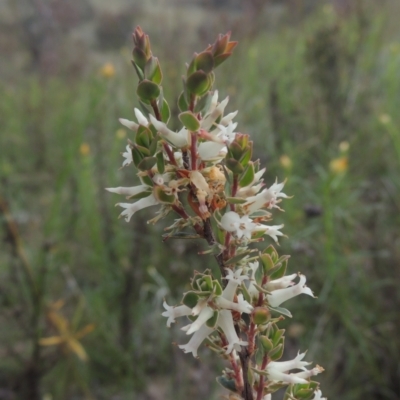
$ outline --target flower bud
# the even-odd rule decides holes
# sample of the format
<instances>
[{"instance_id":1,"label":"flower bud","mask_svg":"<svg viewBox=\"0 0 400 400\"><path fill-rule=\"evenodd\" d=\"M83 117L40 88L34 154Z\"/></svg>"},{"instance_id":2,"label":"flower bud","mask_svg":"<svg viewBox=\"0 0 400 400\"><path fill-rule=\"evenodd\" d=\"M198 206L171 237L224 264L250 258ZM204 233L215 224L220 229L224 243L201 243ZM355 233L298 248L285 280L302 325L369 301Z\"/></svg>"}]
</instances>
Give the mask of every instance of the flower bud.
<instances>
[{"instance_id":1,"label":"flower bud","mask_svg":"<svg viewBox=\"0 0 400 400\"><path fill-rule=\"evenodd\" d=\"M266 308L260 307L256 307L253 312L252 318L253 316L253 322L258 325L262 325L267 323L269 321L270 317L270 311Z\"/></svg>"}]
</instances>

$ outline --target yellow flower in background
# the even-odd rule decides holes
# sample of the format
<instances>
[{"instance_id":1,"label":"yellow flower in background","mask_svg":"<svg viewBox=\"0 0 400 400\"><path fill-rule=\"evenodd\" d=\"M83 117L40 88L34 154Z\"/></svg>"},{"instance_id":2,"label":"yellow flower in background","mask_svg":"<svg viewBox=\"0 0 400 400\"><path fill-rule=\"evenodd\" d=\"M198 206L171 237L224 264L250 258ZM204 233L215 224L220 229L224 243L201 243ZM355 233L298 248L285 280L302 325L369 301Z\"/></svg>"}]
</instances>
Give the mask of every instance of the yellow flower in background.
<instances>
[{"instance_id":1,"label":"yellow flower in background","mask_svg":"<svg viewBox=\"0 0 400 400\"><path fill-rule=\"evenodd\" d=\"M379 116L379 120L382 124L386 125L390 123L391 122L391 118L389 114L384 113Z\"/></svg>"},{"instance_id":2,"label":"yellow flower in background","mask_svg":"<svg viewBox=\"0 0 400 400\"><path fill-rule=\"evenodd\" d=\"M83 361L87 361L88 357L86 352L79 340L94 330L95 326L93 324L89 324L77 332L73 332L67 319L59 313L59 309L63 306L64 302L61 300L52 305L48 311L47 316L51 324L55 327L59 334L58 336L53 336L45 338L41 338L38 343L42 346L47 346L60 345L65 351L74 353Z\"/></svg>"},{"instance_id":3,"label":"yellow flower in background","mask_svg":"<svg viewBox=\"0 0 400 400\"><path fill-rule=\"evenodd\" d=\"M348 158L347 156L343 156L332 160L329 165L330 171L336 174L339 174L344 172L347 171L348 167Z\"/></svg>"},{"instance_id":4,"label":"yellow flower in background","mask_svg":"<svg viewBox=\"0 0 400 400\"><path fill-rule=\"evenodd\" d=\"M87 156L90 152L90 148L89 144L85 143L82 143L79 148L79 151L82 156Z\"/></svg>"},{"instance_id":5,"label":"yellow flower in background","mask_svg":"<svg viewBox=\"0 0 400 400\"><path fill-rule=\"evenodd\" d=\"M127 133L125 129L121 128L116 131L116 137L121 140L125 138L127 135Z\"/></svg>"},{"instance_id":6,"label":"yellow flower in background","mask_svg":"<svg viewBox=\"0 0 400 400\"><path fill-rule=\"evenodd\" d=\"M279 161L282 167L288 170L292 168L292 161L290 157L284 154L279 159Z\"/></svg>"},{"instance_id":7,"label":"yellow flower in background","mask_svg":"<svg viewBox=\"0 0 400 400\"><path fill-rule=\"evenodd\" d=\"M350 147L350 146L349 142L345 141L341 141L339 145L339 149L341 153L347 153Z\"/></svg>"},{"instance_id":8,"label":"yellow flower in background","mask_svg":"<svg viewBox=\"0 0 400 400\"><path fill-rule=\"evenodd\" d=\"M100 71L100 75L108 79L113 77L115 74L115 68L113 64L108 62L101 67Z\"/></svg>"}]
</instances>

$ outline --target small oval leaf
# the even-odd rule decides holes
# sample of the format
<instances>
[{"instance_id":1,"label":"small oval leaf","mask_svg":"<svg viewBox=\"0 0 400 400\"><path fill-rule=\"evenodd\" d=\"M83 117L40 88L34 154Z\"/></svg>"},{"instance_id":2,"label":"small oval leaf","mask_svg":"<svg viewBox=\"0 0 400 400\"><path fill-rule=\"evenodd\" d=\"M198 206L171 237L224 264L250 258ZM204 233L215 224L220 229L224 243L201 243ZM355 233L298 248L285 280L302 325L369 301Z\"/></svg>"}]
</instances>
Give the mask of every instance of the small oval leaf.
<instances>
[{"instance_id":1,"label":"small oval leaf","mask_svg":"<svg viewBox=\"0 0 400 400\"><path fill-rule=\"evenodd\" d=\"M179 114L179 118L182 123L189 131L196 132L200 127L200 123L196 117L192 112L188 111Z\"/></svg>"}]
</instances>

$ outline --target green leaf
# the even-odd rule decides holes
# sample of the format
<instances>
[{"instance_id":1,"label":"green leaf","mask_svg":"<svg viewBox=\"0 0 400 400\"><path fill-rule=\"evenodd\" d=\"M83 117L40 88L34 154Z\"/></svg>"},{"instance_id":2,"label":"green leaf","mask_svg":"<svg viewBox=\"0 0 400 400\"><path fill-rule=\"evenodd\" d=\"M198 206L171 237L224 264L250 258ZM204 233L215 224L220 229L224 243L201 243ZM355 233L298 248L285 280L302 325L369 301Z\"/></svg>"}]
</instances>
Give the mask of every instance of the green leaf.
<instances>
[{"instance_id":1,"label":"green leaf","mask_svg":"<svg viewBox=\"0 0 400 400\"><path fill-rule=\"evenodd\" d=\"M197 68L196 63L196 59L197 53L194 53L194 55L189 65L187 65L187 76L191 75L192 73L196 72Z\"/></svg>"},{"instance_id":2,"label":"green leaf","mask_svg":"<svg viewBox=\"0 0 400 400\"><path fill-rule=\"evenodd\" d=\"M245 187L249 185L253 182L255 173L254 172L254 167L252 163L250 162L249 162L246 168L239 178L239 183L240 187Z\"/></svg>"},{"instance_id":3,"label":"green leaf","mask_svg":"<svg viewBox=\"0 0 400 400\"><path fill-rule=\"evenodd\" d=\"M243 152L241 157L239 161L240 161L240 164L244 167L246 167L251 159L252 155L252 146L248 146L248 147L245 152Z\"/></svg>"},{"instance_id":4,"label":"green leaf","mask_svg":"<svg viewBox=\"0 0 400 400\"><path fill-rule=\"evenodd\" d=\"M212 95L212 94L208 92L208 93L198 99L197 100L194 110L195 113L199 113L203 111L203 110L207 111L209 108L211 103Z\"/></svg>"},{"instance_id":5,"label":"green leaf","mask_svg":"<svg viewBox=\"0 0 400 400\"><path fill-rule=\"evenodd\" d=\"M165 170L164 156L162 151L160 151L160 152L156 154L156 157L157 169L160 174L163 174Z\"/></svg>"},{"instance_id":6,"label":"green leaf","mask_svg":"<svg viewBox=\"0 0 400 400\"><path fill-rule=\"evenodd\" d=\"M182 301L183 304L190 308L194 308L196 306L199 299L199 296L195 293L191 291L186 293L185 293L183 298Z\"/></svg>"},{"instance_id":7,"label":"green leaf","mask_svg":"<svg viewBox=\"0 0 400 400\"><path fill-rule=\"evenodd\" d=\"M304 389L300 389L296 391L295 390L295 395L296 399L303 400L307 400L311 399L311 395L315 392L311 389L306 389L302 388Z\"/></svg>"},{"instance_id":8,"label":"green leaf","mask_svg":"<svg viewBox=\"0 0 400 400\"><path fill-rule=\"evenodd\" d=\"M235 381L234 379L229 379L225 376L220 376L216 378L216 380L222 387L231 391L232 392L237 393Z\"/></svg>"},{"instance_id":9,"label":"green leaf","mask_svg":"<svg viewBox=\"0 0 400 400\"><path fill-rule=\"evenodd\" d=\"M221 285L217 280L213 280L213 292L215 296L221 296L223 291Z\"/></svg>"},{"instance_id":10,"label":"green leaf","mask_svg":"<svg viewBox=\"0 0 400 400\"><path fill-rule=\"evenodd\" d=\"M198 95L203 95L208 91L210 87L210 83L208 77L206 73L202 71L196 71L187 78L186 85L189 92Z\"/></svg>"},{"instance_id":11,"label":"green leaf","mask_svg":"<svg viewBox=\"0 0 400 400\"><path fill-rule=\"evenodd\" d=\"M228 150L228 155L238 161L242 158L243 154L243 150L240 145L237 141L234 141L229 145Z\"/></svg>"},{"instance_id":12,"label":"green leaf","mask_svg":"<svg viewBox=\"0 0 400 400\"><path fill-rule=\"evenodd\" d=\"M271 340L266 336L260 336L259 339L261 345L264 350L264 351L268 353L273 348L273 344Z\"/></svg>"},{"instance_id":13,"label":"green leaf","mask_svg":"<svg viewBox=\"0 0 400 400\"><path fill-rule=\"evenodd\" d=\"M201 70L208 74L213 70L214 64L214 60L213 56L211 52L205 51L196 56L196 68L197 70Z\"/></svg>"},{"instance_id":14,"label":"green leaf","mask_svg":"<svg viewBox=\"0 0 400 400\"><path fill-rule=\"evenodd\" d=\"M146 55L140 48L136 47L135 47L132 52L133 60L142 71L144 71L147 60L147 56Z\"/></svg>"},{"instance_id":15,"label":"green leaf","mask_svg":"<svg viewBox=\"0 0 400 400\"><path fill-rule=\"evenodd\" d=\"M284 345L282 344L280 344L277 346L272 350L268 353L268 357L269 357L271 361L276 361L280 359L282 357L284 349Z\"/></svg>"},{"instance_id":16,"label":"green leaf","mask_svg":"<svg viewBox=\"0 0 400 400\"><path fill-rule=\"evenodd\" d=\"M278 263L273 270L273 271L270 275L270 279L273 280L278 279L284 276L286 272L288 261L289 260L286 260L281 263Z\"/></svg>"},{"instance_id":17,"label":"green leaf","mask_svg":"<svg viewBox=\"0 0 400 400\"><path fill-rule=\"evenodd\" d=\"M162 103L160 107L161 118L163 123L167 124L170 118L171 112L170 113L170 108L166 100L165 101L164 97Z\"/></svg>"},{"instance_id":18,"label":"green leaf","mask_svg":"<svg viewBox=\"0 0 400 400\"><path fill-rule=\"evenodd\" d=\"M147 175L143 176L141 176L141 179L140 177L142 183L147 185L151 187L155 184L154 183L152 179Z\"/></svg>"},{"instance_id":19,"label":"green leaf","mask_svg":"<svg viewBox=\"0 0 400 400\"><path fill-rule=\"evenodd\" d=\"M153 193L156 199L160 202L164 204L174 204L176 201L176 199L174 195L170 195L164 192L163 188L160 186L155 186L154 189Z\"/></svg>"},{"instance_id":20,"label":"green leaf","mask_svg":"<svg viewBox=\"0 0 400 400\"><path fill-rule=\"evenodd\" d=\"M181 111L183 112L188 110L188 105L184 91L182 91L178 98L178 106L180 110Z\"/></svg>"},{"instance_id":21,"label":"green leaf","mask_svg":"<svg viewBox=\"0 0 400 400\"><path fill-rule=\"evenodd\" d=\"M128 196L129 200L138 200L142 198L148 197L152 192L152 190L149 186L149 189L132 196Z\"/></svg>"},{"instance_id":22,"label":"green leaf","mask_svg":"<svg viewBox=\"0 0 400 400\"><path fill-rule=\"evenodd\" d=\"M211 328L215 328L217 324L218 320L219 312L215 310L212 317L210 318L206 321L206 325Z\"/></svg>"},{"instance_id":23,"label":"green leaf","mask_svg":"<svg viewBox=\"0 0 400 400\"><path fill-rule=\"evenodd\" d=\"M224 61L230 57L232 53L226 53L219 55L215 57L214 58L214 69L224 62Z\"/></svg>"},{"instance_id":24,"label":"green leaf","mask_svg":"<svg viewBox=\"0 0 400 400\"><path fill-rule=\"evenodd\" d=\"M146 79L150 80L158 85L160 85L162 81L162 72L160 67L158 58L154 57L150 57L147 61L144 70L144 72Z\"/></svg>"},{"instance_id":25,"label":"green leaf","mask_svg":"<svg viewBox=\"0 0 400 400\"><path fill-rule=\"evenodd\" d=\"M150 129L142 125L139 125L135 139L136 144L145 148L149 147L153 137L152 133Z\"/></svg>"},{"instance_id":26,"label":"green leaf","mask_svg":"<svg viewBox=\"0 0 400 400\"><path fill-rule=\"evenodd\" d=\"M225 200L230 204L243 204L247 202L247 199L245 199L237 197L226 197Z\"/></svg>"},{"instance_id":27,"label":"green leaf","mask_svg":"<svg viewBox=\"0 0 400 400\"><path fill-rule=\"evenodd\" d=\"M275 346L279 344L279 343L283 337L285 333L285 329L277 329L274 333L272 339L273 343Z\"/></svg>"},{"instance_id":28,"label":"green leaf","mask_svg":"<svg viewBox=\"0 0 400 400\"><path fill-rule=\"evenodd\" d=\"M286 309L281 307L270 307L269 306L270 310L275 311L290 318L292 318L292 315L289 310Z\"/></svg>"},{"instance_id":29,"label":"green leaf","mask_svg":"<svg viewBox=\"0 0 400 400\"><path fill-rule=\"evenodd\" d=\"M269 254L260 254L260 259L262 263L263 269L265 275L268 275L269 272L274 266L273 260Z\"/></svg>"},{"instance_id":30,"label":"green leaf","mask_svg":"<svg viewBox=\"0 0 400 400\"><path fill-rule=\"evenodd\" d=\"M137 88L137 94L140 99L145 103L149 104L151 101L157 99L160 94L160 87L155 83L151 81L147 80L142 80L139 84Z\"/></svg>"},{"instance_id":31,"label":"green leaf","mask_svg":"<svg viewBox=\"0 0 400 400\"><path fill-rule=\"evenodd\" d=\"M143 160L144 156L143 155L139 150L137 147L133 147L132 150L132 155L133 161L135 166L138 167L139 163Z\"/></svg>"},{"instance_id":32,"label":"green leaf","mask_svg":"<svg viewBox=\"0 0 400 400\"><path fill-rule=\"evenodd\" d=\"M138 76L140 82L141 81L144 79L144 74L141 68L132 60L131 62Z\"/></svg>"},{"instance_id":33,"label":"green leaf","mask_svg":"<svg viewBox=\"0 0 400 400\"><path fill-rule=\"evenodd\" d=\"M241 285L241 290L244 298L247 302L251 303L252 299L249 292L248 291L248 290L244 284Z\"/></svg>"},{"instance_id":34,"label":"green leaf","mask_svg":"<svg viewBox=\"0 0 400 400\"><path fill-rule=\"evenodd\" d=\"M160 140L160 137L157 133L155 137L154 136L151 142L148 151L149 149L149 155L154 156L156 152L157 148L158 141Z\"/></svg>"},{"instance_id":35,"label":"green leaf","mask_svg":"<svg viewBox=\"0 0 400 400\"><path fill-rule=\"evenodd\" d=\"M256 250L251 249L253 250L247 250L231 258L225 262L225 265L235 265L244 258L250 254L252 254L250 253Z\"/></svg>"},{"instance_id":36,"label":"green leaf","mask_svg":"<svg viewBox=\"0 0 400 400\"><path fill-rule=\"evenodd\" d=\"M271 258L274 262L274 263L277 262L279 256L276 250L273 245L270 245L265 249L263 251L264 254L269 254Z\"/></svg>"},{"instance_id":37,"label":"green leaf","mask_svg":"<svg viewBox=\"0 0 400 400\"><path fill-rule=\"evenodd\" d=\"M186 111L179 114L179 118L182 123L189 131L196 132L200 127L200 123L199 121L194 114L190 111Z\"/></svg>"},{"instance_id":38,"label":"green leaf","mask_svg":"<svg viewBox=\"0 0 400 400\"><path fill-rule=\"evenodd\" d=\"M146 157L142 159L142 161L136 167L142 171L146 171L151 169L156 163L156 158L154 157Z\"/></svg>"},{"instance_id":39,"label":"green leaf","mask_svg":"<svg viewBox=\"0 0 400 400\"><path fill-rule=\"evenodd\" d=\"M228 158L230 159L226 159L226 166L233 174L238 175L242 173L244 169L242 165L236 160L232 158Z\"/></svg>"}]
</instances>

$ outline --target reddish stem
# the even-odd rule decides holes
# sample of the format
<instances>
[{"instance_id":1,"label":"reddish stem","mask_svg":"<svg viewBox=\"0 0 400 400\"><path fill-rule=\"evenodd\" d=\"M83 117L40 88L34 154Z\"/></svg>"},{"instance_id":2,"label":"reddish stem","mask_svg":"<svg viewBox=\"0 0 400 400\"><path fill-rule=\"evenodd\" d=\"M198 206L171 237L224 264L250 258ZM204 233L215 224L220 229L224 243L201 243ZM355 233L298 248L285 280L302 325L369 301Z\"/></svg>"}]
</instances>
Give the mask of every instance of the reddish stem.
<instances>
[{"instance_id":1,"label":"reddish stem","mask_svg":"<svg viewBox=\"0 0 400 400\"><path fill-rule=\"evenodd\" d=\"M252 322L251 321L247 337L248 341L248 351L250 357L254 352L255 344L255 324Z\"/></svg>"},{"instance_id":2,"label":"reddish stem","mask_svg":"<svg viewBox=\"0 0 400 400\"><path fill-rule=\"evenodd\" d=\"M189 218L189 216L183 208L179 206L175 205L172 206L172 207L174 211L182 217L182 218L187 219ZM198 234L202 237L204 237L204 232L203 228L200 224L196 223L194 226L194 228Z\"/></svg>"},{"instance_id":3,"label":"reddish stem","mask_svg":"<svg viewBox=\"0 0 400 400\"><path fill-rule=\"evenodd\" d=\"M196 170L197 168L197 136L196 132L191 132L191 144L190 148L191 156L191 168L192 170Z\"/></svg>"},{"instance_id":4,"label":"reddish stem","mask_svg":"<svg viewBox=\"0 0 400 400\"><path fill-rule=\"evenodd\" d=\"M162 118L157 104L156 100L152 100L151 103L150 103L153 109L155 116L158 121L162 121Z\"/></svg>"},{"instance_id":5,"label":"reddish stem","mask_svg":"<svg viewBox=\"0 0 400 400\"><path fill-rule=\"evenodd\" d=\"M258 387L257 392L257 396L256 400L261 400L263 395L264 381L264 376L260 374L260 378ZM269 360L267 355L266 354L263 358L262 364L261 366L261 370L265 370Z\"/></svg>"},{"instance_id":6,"label":"reddish stem","mask_svg":"<svg viewBox=\"0 0 400 400\"><path fill-rule=\"evenodd\" d=\"M171 149L168 145L169 144L163 143L163 146L164 150L166 153L171 164L177 166L177 162L176 161L173 153Z\"/></svg>"},{"instance_id":7,"label":"reddish stem","mask_svg":"<svg viewBox=\"0 0 400 400\"><path fill-rule=\"evenodd\" d=\"M233 181L231 191L231 197L235 197L238 189L238 175L234 175L233 177ZM235 204L230 204L230 207L231 211L235 211Z\"/></svg>"}]
</instances>

